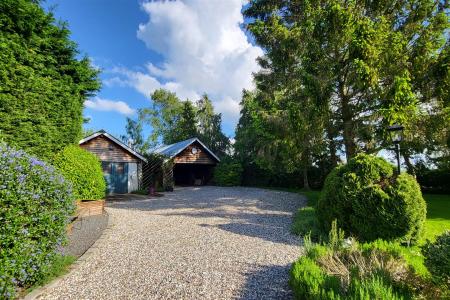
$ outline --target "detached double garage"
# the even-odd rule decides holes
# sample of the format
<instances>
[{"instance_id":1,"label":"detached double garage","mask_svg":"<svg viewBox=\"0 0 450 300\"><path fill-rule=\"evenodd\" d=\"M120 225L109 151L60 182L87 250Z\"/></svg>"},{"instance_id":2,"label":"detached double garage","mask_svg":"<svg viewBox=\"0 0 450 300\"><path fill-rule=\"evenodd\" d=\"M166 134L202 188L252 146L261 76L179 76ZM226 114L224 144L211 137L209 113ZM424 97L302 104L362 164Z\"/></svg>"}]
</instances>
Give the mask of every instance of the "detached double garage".
<instances>
[{"instance_id":1,"label":"detached double garage","mask_svg":"<svg viewBox=\"0 0 450 300\"><path fill-rule=\"evenodd\" d=\"M129 193L141 189L148 189L142 185L143 179L143 165L150 165L144 156L129 147L113 136L104 131L100 131L85 138L79 142L81 147L97 155L101 161L104 174L107 184L107 190L108 194L119 193ZM197 138L193 138L170 145L164 145L151 150L150 152L165 157L165 160L173 162L173 169L170 176L173 177L170 181L178 185L203 185L208 183L212 176L214 167L221 160L211 151Z\"/></svg>"},{"instance_id":2,"label":"detached double garage","mask_svg":"<svg viewBox=\"0 0 450 300\"><path fill-rule=\"evenodd\" d=\"M107 190L108 194L117 193L129 193L137 190L141 188L140 185L142 170L142 165L147 161L144 157L111 135L102 130L87 137L79 142L80 146L81 147L97 155L101 161L103 171L107 184Z\"/></svg>"}]
</instances>

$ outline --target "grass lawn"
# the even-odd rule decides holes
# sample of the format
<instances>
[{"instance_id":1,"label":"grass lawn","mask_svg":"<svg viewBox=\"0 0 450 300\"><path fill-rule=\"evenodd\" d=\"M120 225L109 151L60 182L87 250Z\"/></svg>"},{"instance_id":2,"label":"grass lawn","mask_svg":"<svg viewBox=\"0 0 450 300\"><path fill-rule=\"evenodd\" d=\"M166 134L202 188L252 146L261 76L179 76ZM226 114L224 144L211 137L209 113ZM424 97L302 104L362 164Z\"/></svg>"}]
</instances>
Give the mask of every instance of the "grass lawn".
<instances>
[{"instance_id":1,"label":"grass lawn","mask_svg":"<svg viewBox=\"0 0 450 300\"><path fill-rule=\"evenodd\" d=\"M427 239L431 240L435 240L436 236L441 234L446 230L450 230L450 195L426 194L423 196L427 203L427 218L425 224L425 230L423 240L424 241Z\"/></svg>"}]
</instances>

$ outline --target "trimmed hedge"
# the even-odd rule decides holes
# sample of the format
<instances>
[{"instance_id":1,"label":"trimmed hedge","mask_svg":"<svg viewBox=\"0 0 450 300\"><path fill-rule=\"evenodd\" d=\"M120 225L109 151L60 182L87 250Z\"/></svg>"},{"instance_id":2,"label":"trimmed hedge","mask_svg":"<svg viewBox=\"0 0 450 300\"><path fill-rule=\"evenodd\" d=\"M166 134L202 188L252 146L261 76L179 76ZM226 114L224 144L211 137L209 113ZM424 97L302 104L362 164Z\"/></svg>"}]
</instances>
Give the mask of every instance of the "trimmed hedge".
<instances>
[{"instance_id":1,"label":"trimmed hedge","mask_svg":"<svg viewBox=\"0 0 450 300\"><path fill-rule=\"evenodd\" d=\"M422 196L420 188L416 180L405 172L398 176L394 172L394 167L382 158L368 155L361 154L350 160L346 165L337 166L327 177L323 191L318 202L317 215L322 228L327 231L331 228L332 221L337 220L338 225L347 233L356 237L362 241L372 241L377 239L396 240L406 242L416 242L420 236L426 216L426 204Z\"/></svg>"},{"instance_id":2,"label":"trimmed hedge","mask_svg":"<svg viewBox=\"0 0 450 300\"><path fill-rule=\"evenodd\" d=\"M105 198L106 189L106 185L100 161L95 155L75 145L70 145L65 148L54 157L54 165L63 175L66 179L72 182L74 195L77 200L93 200Z\"/></svg>"},{"instance_id":3,"label":"trimmed hedge","mask_svg":"<svg viewBox=\"0 0 450 300\"><path fill-rule=\"evenodd\" d=\"M220 186L237 186L241 185L243 168L242 168L241 164L232 160L224 160L215 167L213 179L214 183Z\"/></svg>"},{"instance_id":4,"label":"trimmed hedge","mask_svg":"<svg viewBox=\"0 0 450 300\"><path fill-rule=\"evenodd\" d=\"M17 151L0 142L0 263L0 298L13 298L17 290L31 285L44 276L52 264L57 248L65 241L66 228L70 216L74 210L74 199L71 189L71 184L64 179L54 168L22 151Z\"/></svg>"}]
</instances>

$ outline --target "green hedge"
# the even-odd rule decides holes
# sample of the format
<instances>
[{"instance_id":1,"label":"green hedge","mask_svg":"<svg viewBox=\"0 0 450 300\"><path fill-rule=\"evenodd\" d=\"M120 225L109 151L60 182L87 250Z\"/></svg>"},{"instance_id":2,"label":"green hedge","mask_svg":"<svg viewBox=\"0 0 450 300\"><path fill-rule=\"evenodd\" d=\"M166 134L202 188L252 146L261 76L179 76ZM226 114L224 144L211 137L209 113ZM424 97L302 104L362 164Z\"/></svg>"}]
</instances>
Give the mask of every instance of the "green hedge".
<instances>
[{"instance_id":1,"label":"green hedge","mask_svg":"<svg viewBox=\"0 0 450 300\"><path fill-rule=\"evenodd\" d=\"M44 276L52 264L57 248L65 241L66 226L74 209L74 199L71 189L71 185L52 167L22 151L17 151L4 144L0 143L0 270L0 299L7 298L13 298L18 288L30 286Z\"/></svg>"},{"instance_id":2,"label":"green hedge","mask_svg":"<svg viewBox=\"0 0 450 300\"><path fill-rule=\"evenodd\" d=\"M430 170L427 169L423 170L417 170L417 179L424 193L433 193L450 194L450 169L436 169Z\"/></svg>"},{"instance_id":3,"label":"green hedge","mask_svg":"<svg viewBox=\"0 0 450 300\"><path fill-rule=\"evenodd\" d=\"M62 172L63 176L73 184L73 192L77 200L93 200L105 198L106 185L102 170L101 164L97 156L79 147L79 146L72 145L65 148L55 156L54 161L55 167Z\"/></svg>"},{"instance_id":4,"label":"green hedge","mask_svg":"<svg viewBox=\"0 0 450 300\"><path fill-rule=\"evenodd\" d=\"M426 204L422 196L419 185L413 177L405 173L398 176L394 174L394 167L382 158L368 155L360 154L349 161L346 165L338 166L328 176L317 207L317 215L320 223L324 230L328 231L333 220L337 220L338 225L347 233L354 236L363 241L371 241L380 238L388 240L396 240L410 242L416 242L420 236L426 216Z\"/></svg>"},{"instance_id":5,"label":"green hedge","mask_svg":"<svg viewBox=\"0 0 450 300\"><path fill-rule=\"evenodd\" d=\"M230 159L224 159L215 167L213 179L214 183L220 186L237 186L241 185L242 178L242 174L243 170L241 164Z\"/></svg>"}]
</instances>

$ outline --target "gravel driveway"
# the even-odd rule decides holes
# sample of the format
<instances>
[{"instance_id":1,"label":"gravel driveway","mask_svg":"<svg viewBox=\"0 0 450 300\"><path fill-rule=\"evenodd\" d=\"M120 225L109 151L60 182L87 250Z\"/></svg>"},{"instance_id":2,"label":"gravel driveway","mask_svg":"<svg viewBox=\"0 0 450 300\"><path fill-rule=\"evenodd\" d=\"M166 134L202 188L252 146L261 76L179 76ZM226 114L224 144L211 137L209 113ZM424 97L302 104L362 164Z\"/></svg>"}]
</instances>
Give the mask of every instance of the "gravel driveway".
<instances>
[{"instance_id":1,"label":"gravel driveway","mask_svg":"<svg viewBox=\"0 0 450 300\"><path fill-rule=\"evenodd\" d=\"M292 297L287 285L289 265L300 255L299 240L290 234L290 226L293 212L306 202L299 194L251 188L193 187L176 189L174 193L166 193L165 197L149 199L142 197L136 200L121 200L108 203L109 225L101 237L67 276L55 284L45 289L38 299L227 299L284 299Z\"/></svg>"}]
</instances>

